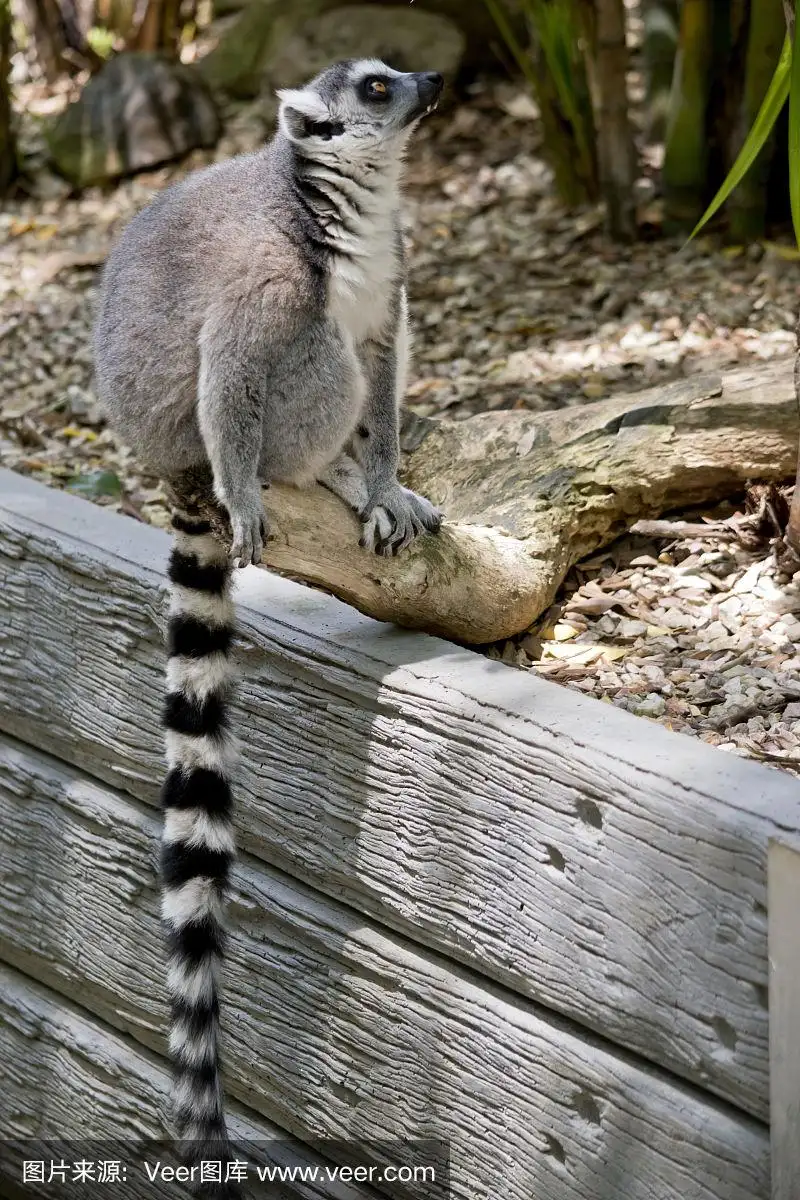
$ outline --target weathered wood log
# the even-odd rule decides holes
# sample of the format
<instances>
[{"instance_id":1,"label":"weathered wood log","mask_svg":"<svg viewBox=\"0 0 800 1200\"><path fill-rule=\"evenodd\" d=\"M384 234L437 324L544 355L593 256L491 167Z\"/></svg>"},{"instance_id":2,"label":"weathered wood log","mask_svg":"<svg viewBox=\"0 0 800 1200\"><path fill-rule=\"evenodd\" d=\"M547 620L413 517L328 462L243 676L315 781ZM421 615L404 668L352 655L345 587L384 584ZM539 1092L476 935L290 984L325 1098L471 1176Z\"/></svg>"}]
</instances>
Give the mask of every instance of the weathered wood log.
<instances>
[{"instance_id":1,"label":"weathered wood log","mask_svg":"<svg viewBox=\"0 0 800 1200\"><path fill-rule=\"evenodd\" d=\"M244 857L235 872L223 1023L231 1093L300 1138L349 1140L368 1154L369 1143L406 1138L449 1142L452 1190L382 1183L379 1190L390 1196L503 1197L510 1200L636 1200L769 1200L769 1142L766 1128L495 986L436 954L421 950L262 863ZM5 882L0 894L0 956L88 1006L96 1005L148 1046L159 1046L166 1016L153 859L157 836L156 816L61 765L6 742L0 748L0 829Z\"/></svg>"},{"instance_id":2,"label":"weathered wood log","mask_svg":"<svg viewBox=\"0 0 800 1200\"><path fill-rule=\"evenodd\" d=\"M241 628L237 667L242 681L232 720L243 741L243 764L237 783L238 840L249 852L367 915L699 1085L764 1121L768 1115L766 849L769 836L800 827L800 784L785 774L742 760L526 673L512 671L471 652L371 621L329 597L255 569L239 572L237 599ZM54 507L52 490L0 470L0 728L64 759L155 806L164 768L159 718L163 689L164 568L168 535L65 494Z\"/></svg>"},{"instance_id":3,"label":"weathered wood log","mask_svg":"<svg viewBox=\"0 0 800 1200\"><path fill-rule=\"evenodd\" d=\"M769 988L770 1029L770 1120L772 1200L795 1200L800 1172L800 1140L797 1135L800 1112L797 1081L800 1076L800 1043L795 1035L800 1023L800 925L797 918L800 911L800 842L796 832L771 841L769 851L769 936L770 973Z\"/></svg>"},{"instance_id":4,"label":"weathered wood log","mask_svg":"<svg viewBox=\"0 0 800 1200\"><path fill-rule=\"evenodd\" d=\"M425 537L395 560L378 559L358 547L358 523L339 501L319 487L306 490L273 488L264 496L273 531L263 561L270 568L333 593L370 616L474 644L487 643L523 631L550 604L569 567L626 531L638 518L657 517L665 511L718 500L738 492L748 480L785 480L795 473L800 420L794 395L791 359L715 377L695 377L637 394L544 414L513 411L478 415L461 422L408 421L403 481L441 505L448 519L438 537Z\"/></svg>"},{"instance_id":5,"label":"weathered wood log","mask_svg":"<svg viewBox=\"0 0 800 1200\"><path fill-rule=\"evenodd\" d=\"M0 1096L0 1192L5 1200L30 1200L30 1196L53 1197L54 1183L15 1189L21 1182L23 1159L78 1159L120 1159L127 1167L126 1185L119 1193L126 1200L190 1200L189 1193L173 1182L149 1180L136 1146L151 1150L147 1161L157 1161L157 1142L164 1150L164 1101L169 1089L167 1064L150 1051L125 1039L73 1003L81 987L77 986L69 1000L0 963L0 1059L3 1063ZM231 1137L246 1150L249 1162L290 1168L297 1166L325 1169L326 1158L312 1154L281 1129L234 1102L229 1107ZM267 1194L286 1200L376 1200L374 1191L309 1175L306 1180L271 1184ZM85 1200L88 1191L114 1195L113 1181L106 1192L101 1182L73 1182L68 1175L66 1187L57 1186L58 1200ZM54 928L52 912L47 921Z\"/></svg>"}]
</instances>

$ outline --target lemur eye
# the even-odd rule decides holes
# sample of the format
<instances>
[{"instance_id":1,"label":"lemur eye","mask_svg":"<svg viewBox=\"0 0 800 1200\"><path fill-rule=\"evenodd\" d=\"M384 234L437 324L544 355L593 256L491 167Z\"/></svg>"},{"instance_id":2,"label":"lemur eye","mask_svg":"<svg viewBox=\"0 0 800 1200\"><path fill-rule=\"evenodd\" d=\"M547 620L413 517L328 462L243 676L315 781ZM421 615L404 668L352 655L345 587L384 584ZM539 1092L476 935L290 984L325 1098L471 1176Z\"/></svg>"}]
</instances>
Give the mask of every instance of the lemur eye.
<instances>
[{"instance_id":1,"label":"lemur eye","mask_svg":"<svg viewBox=\"0 0 800 1200\"><path fill-rule=\"evenodd\" d=\"M383 98L388 95L388 89L386 83L378 79L368 80L367 87L367 94L372 97Z\"/></svg>"}]
</instances>

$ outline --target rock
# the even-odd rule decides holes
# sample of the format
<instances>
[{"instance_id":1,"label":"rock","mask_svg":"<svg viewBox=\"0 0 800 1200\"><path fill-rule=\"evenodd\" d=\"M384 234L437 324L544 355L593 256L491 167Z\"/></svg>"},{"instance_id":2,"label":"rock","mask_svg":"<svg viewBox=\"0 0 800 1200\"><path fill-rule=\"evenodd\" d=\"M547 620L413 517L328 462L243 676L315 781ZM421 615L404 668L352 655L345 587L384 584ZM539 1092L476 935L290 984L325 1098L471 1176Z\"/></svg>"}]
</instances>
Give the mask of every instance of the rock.
<instances>
[{"instance_id":1,"label":"rock","mask_svg":"<svg viewBox=\"0 0 800 1200\"><path fill-rule=\"evenodd\" d=\"M791 614L787 614L782 617L780 622L784 629L787 637L793 641L800 642L800 620Z\"/></svg>"},{"instance_id":2,"label":"rock","mask_svg":"<svg viewBox=\"0 0 800 1200\"><path fill-rule=\"evenodd\" d=\"M236 98L251 98L262 92L272 95L277 88L298 86L335 61L355 57L379 57L400 70L438 69L450 82L458 74L465 48L465 39L457 25L447 17L416 7L360 4L326 9L325 0L298 0L287 15L267 0L254 0L201 63L201 71L212 87Z\"/></svg>"},{"instance_id":3,"label":"rock","mask_svg":"<svg viewBox=\"0 0 800 1200\"><path fill-rule=\"evenodd\" d=\"M639 620L627 618L622 618L619 623L616 632L617 636L623 639L632 639L640 637L647 633L647 624Z\"/></svg>"},{"instance_id":4,"label":"rock","mask_svg":"<svg viewBox=\"0 0 800 1200\"><path fill-rule=\"evenodd\" d=\"M83 90L80 96L56 119L46 135L49 152L56 169L76 187L82 188L148 169L183 156L199 147L212 147L222 132L218 112L206 84L196 69L174 62L154 53L123 53L110 60Z\"/></svg>"},{"instance_id":5,"label":"rock","mask_svg":"<svg viewBox=\"0 0 800 1200\"><path fill-rule=\"evenodd\" d=\"M628 702L627 706L630 711L641 716L654 717L658 717L662 716L666 708L666 702L662 696L656 693L649 693L643 697L631 697Z\"/></svg>"},{"instance_id":6,"label":"rock","mask_svg":"<svg viewBox=\"0 0 800 1200\"><path fill-rule=\"evenodd\" d=\"M464 42L463 58L458 61L470 75L487 70L505 74L505 64L502 55L502 40L487 5L482 2L466 3L462 0L417 0L413 4L400 8L404 16L409 12L445 17L461 32ZM214 17L223 17L242 10L258 9L250 26L251 33L257 25L261 35L263 49L272 22L287 14L296 30L310 17L304 4L297 0L290 6L283 0L237 0L214 0ZM363 4L359 7L372 9L371 20L374 28L389 24L400 7L396 0L373 0L369 5ZM506 0L504 8L511 27L521 41L526 37L526 23L520 0ZM321 13L341 7L341 0L316 0L315 11ZM244 52L249 52L250 45L239 43ZM346 56L352 56L352 49L347 51Z\"/></svg>"},{"instance_id":7,"label":"rock","mask_svg":"<svg viewBox=\"0 0 800 1200\"><path fill-rule=\"evenodd\" d=\"M377 57L400 71L437 70L450 82L457 75L464 51L465 40L457 25L446 17L417 7L399 6L377 8L367 3L336 8L324 14L289 39L271 61L265 62L265 76L271 88L293 86L323 69L333 61L351 57Z\"/></svg>"},{"instance_id":8,"label":"rock","mask_svg":"<svg viewBox=\"0 0 800 1200\"><path fill-rule=\"evenodd\" d=\"M678 581L678 586L682 589L694 589L702 591L709 591L713 587L709 580L702 576L690 574L685 574L680 577Z\"/></svg>"},{"instance_id":9,"label":"rock","mask_svg":"<svg viewBox=\"0 0 800 1200\"><path fill-rule=\"evenodd\" d=\"M227 26L216 45L198 64L198 69L213 90L236 99L251 99L259 95L262 85L265 61L279 49L297 26L314 19L324 6L324 0L297 0L291 14L281 13L274 0L251 0L239 17Z\"/></svg>"}]
</instances>

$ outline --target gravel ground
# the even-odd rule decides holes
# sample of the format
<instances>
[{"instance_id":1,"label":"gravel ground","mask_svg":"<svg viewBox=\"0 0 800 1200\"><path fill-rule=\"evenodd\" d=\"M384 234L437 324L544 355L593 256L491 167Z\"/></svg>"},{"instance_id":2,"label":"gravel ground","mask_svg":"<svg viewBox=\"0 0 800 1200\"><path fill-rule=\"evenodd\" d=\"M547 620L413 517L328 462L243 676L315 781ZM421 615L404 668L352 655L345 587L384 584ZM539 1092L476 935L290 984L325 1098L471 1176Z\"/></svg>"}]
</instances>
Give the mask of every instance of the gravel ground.
<instances>
[{"instance_id":1,"label":"gravel ground","mask_svg":"<svg viewBox=\"0 0 800 1200\"><path fill-rule=\"evenodd\" d=\"M777 573L770 551L747 549L732 533L736 525L709 526L710 535L700 534L703 513L694 515L698 531L680 537L665 531L660 538L629 535L570 572L557 602L525 636L489 649L489 655L515 666L536 670L539 674L737 754L800 773L800 573L791 581ZM677 534L684 523L674 522Z\"/></svg>"},{"instance_id":2,"label":"gravel ground","mask_svg":"<svg viewBox=\"0 0 800 1200\"><path fill-rule=\"evenodd\" d=\"M411 157L408 190L409 239L416 354L408 402L421 414L460 419L488 408L548 409L582 403L696 372L792 353L798 289L797 253L786 243L722 249L706 239L681 252L679 243L659 237L659 209L650 178L640 181L642 240L632 248L617 248L606 239L598 210L566 215L552 197L550 175L539 154L538 125L529 99L508 86L491 85L426 126ZM800 573L791 581L777 575L767 535L742 537L732 516L744 498L733 497L722 513L691 513L691 526L628 536L571 573L554 607L524 636L488 650L489 654L733 752L800 774ZM0 455L5 466L156 524L166 524L166 512L158 482L139 473L131 456L105 427L92 393L89 330L97 268L119 228L159 189L194 166L257 146L264 133L265 115L255 106L233 113L225 138L214 153L73 199L39 167L33 172L32 194L8 204L0 215ZM25 143L37 162L36 115L54 102L30 89Z\"/></svg>"}]
</instances>

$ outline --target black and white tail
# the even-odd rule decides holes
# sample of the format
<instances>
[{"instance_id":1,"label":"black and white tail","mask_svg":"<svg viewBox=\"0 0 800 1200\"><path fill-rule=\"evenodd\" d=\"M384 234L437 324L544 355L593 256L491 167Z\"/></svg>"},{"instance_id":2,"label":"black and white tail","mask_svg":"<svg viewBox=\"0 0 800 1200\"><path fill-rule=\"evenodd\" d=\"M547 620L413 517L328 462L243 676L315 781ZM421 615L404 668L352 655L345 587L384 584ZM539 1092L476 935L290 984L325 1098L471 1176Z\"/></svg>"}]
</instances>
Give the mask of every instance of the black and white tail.
<instances>
[{"instance_id":1,"label":"black and white tail","mask_svg":"<svg viewBox=\"0 0 800 1200\"><path fill-rule=\"evenodd\" d=\"M235 759L235 741L228 727L227 705L232 681L230 654L234 628L234 613L231 592L232 573L226 547L212 535L210 524L194 511L175 511L172 519L175 541L169 564L171 599L168 632L167 694L164 709L168 773L163 787L162 912L167 934L169 995L172 1008L170 1046L174 1077L173 1124L185 1160L226 1160L228 1153L219 1046L219 974L225 947L224 907L228 877L235 851L232 823L231 773ZM207 1195L233 1196L236 1191L218 1186Z\"/></svg>"}]
</instances>

